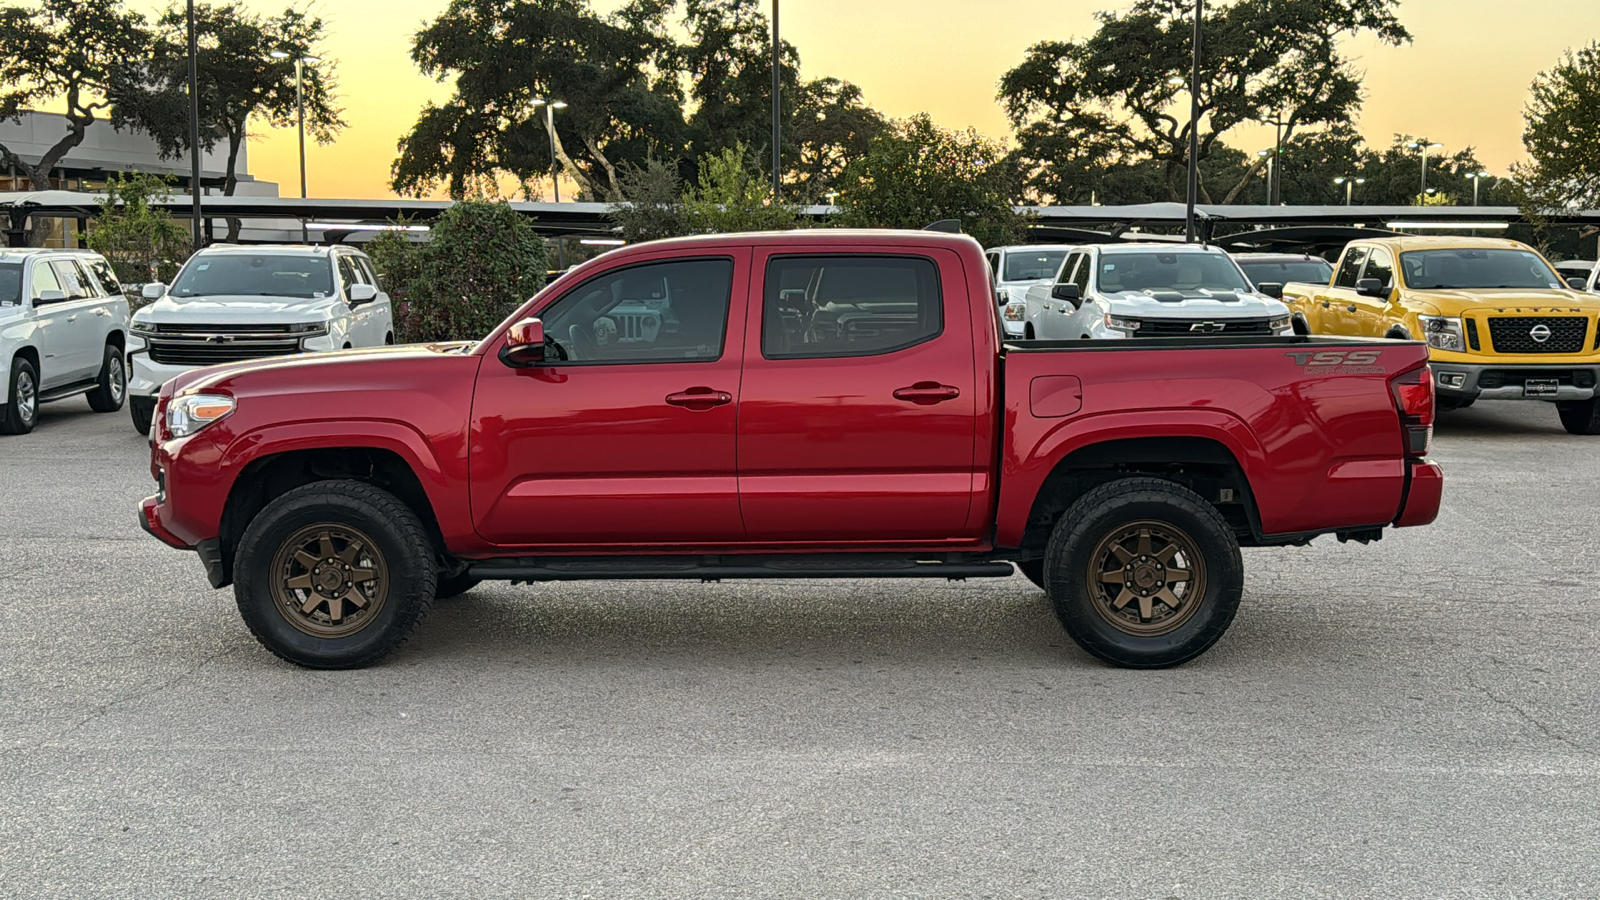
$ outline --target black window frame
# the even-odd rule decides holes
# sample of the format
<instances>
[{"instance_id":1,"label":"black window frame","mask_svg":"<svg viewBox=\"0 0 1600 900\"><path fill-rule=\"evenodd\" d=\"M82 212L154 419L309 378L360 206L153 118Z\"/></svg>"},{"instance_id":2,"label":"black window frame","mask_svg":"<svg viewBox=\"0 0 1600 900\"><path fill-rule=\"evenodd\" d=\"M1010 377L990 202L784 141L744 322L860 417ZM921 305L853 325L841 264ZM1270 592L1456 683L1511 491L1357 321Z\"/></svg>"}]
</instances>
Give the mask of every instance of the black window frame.
<instances>
[{"instance_id":1,"label":"black window frame","mask_svg":"<svg viewBox=\"0 0 1600 900\"><path fill-rule=\"evenodd\" d=\"M898 353L937 339L943 335L947 326L941 269L938 260L928 255L909 253L877 253L867 252L823 253L802 253L776 254L768 257L764 268L760 295L759 348L763 360L777 361L868 358ZM778 262L807 259L824 260L852 259L857 260L907 260L926 263L933 268L934 307L939 316L938 329L913 341L891 347L852 352L832 352L824 354L796 354L770 355L766 346L768 301L767 286L771 279L773 265Z\"/></svg>"},{"instance_id":2,"label":"black window frame","mask_svg":"<svg viewBox=\"0 0 1600 900\"><path fill-rule=\"evenodd\" d=\"M1091 283L1098 266L1098 261L1092 252L1085 251L1079 254L1079 262L1069 282L1076 284L1080 290L1080 298L1086 298L1090 292Z\"/></svg>"},{"instance_id":3,"label":"black window frame","mask_svg":"<svg viewBox=\"0 0 1600 900\"><path fill-rule=\"evenodd\" d=\"M541 307L532 315L548 326L548 314L570 298L577 296L597 282L632 270L655 266L701 262L722 262L728 265L728 290L717 356L702 358L578 360L551 359L547 357L544 363L545 367L690 364L703 364L720 362L726 354L728 333L733 324L731 309L737 270L737 260L733 255L714 254L702 256L673 257L647 260L607 269L585 279ZM554 333L547 330L546 334L554 337ZM565 342L556 339L565 348Z\"/></svg>"}]
</instances>

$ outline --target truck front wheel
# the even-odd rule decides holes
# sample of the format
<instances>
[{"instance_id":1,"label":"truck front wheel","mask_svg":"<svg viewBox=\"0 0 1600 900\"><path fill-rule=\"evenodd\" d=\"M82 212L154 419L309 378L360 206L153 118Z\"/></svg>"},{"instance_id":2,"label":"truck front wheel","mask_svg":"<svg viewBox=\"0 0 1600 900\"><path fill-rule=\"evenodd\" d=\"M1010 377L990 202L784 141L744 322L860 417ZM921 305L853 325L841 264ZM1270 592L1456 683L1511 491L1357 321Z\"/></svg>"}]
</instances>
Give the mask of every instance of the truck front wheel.
<instances>
[{"instance_id":1,"label":"truck front wheel","mask_svg":"<svg viewBox=\"0 0 1600 900\"><path fill-rule=\"evenodd\" d=\"M235 599L248 628L266 648L283 659L309 668L330 669L355 668L375 663L399 646L414 630L434 600L437 581L432 549L419 517L394 495L362 481L321 481L287 491L265 507L248 525L234 556Z\"/></svg>"},{"instance_id":2,"label":"truck front wheel","mask_svg":"<svg viewBox=\"0 0 1600 900\"><path fill-rule=\"evenodd\" d=\"M1585 401L1563 401L1557 403L1558 411L1562 424L1569 433L1581 435L1600 435L1600 398L1593 398Z\"/></svg>"},{"instance_id":3,"label":"truck front wheel","mask_svg":"<svg viewBox=\"0 0 1600 900\"><path fill-rule=\"evenodd\" d=\"M1100 485L1076 501L1057 523L1048 546L1044 576L1046 592L1065 630L1084 650L1109 663L1130 668L1157 668L1179 665L1205 652L1223 635L1235 614L1242 595L1243 567L1237 540L1224 518L1200 496L1180 485L1156 478L1128 478Z\"/></svg>"}]
</instances>

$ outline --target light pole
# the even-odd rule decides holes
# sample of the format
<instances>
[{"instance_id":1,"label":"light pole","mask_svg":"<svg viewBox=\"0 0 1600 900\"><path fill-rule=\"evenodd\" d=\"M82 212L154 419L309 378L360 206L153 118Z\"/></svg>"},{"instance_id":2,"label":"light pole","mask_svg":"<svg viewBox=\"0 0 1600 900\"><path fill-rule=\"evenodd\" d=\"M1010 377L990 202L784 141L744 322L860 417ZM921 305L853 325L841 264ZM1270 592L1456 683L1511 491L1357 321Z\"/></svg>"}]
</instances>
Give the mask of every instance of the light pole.
<instances>
[{"instance_id":1,"label":"light pole","mask_svg":"<svg viewBox=\"0 0 1600 900\"><path fill-rule=\"evenodd\" d=\"M295 66L295 80L300 177L300 195L303 200L307 197L307 181L304 131L305 115L303 92L303 66L321 61L319 57L304 54L294 58ZM281 50L275 50L270 53L272 58L281 60L290 58L292 54Z\"/></svg>"},{"instance_id":2,"label":"light pole","mask_svg":"<svg viewBox=\"0 0 1600 900\"><path fill-rule=\"evenodd\" d=\"M1479 206L1479 194L1480 180L1491 175L1486 171L1480 171L1466 176L1473 182L1473 207Z\"/></svg>"},{"instance_id":3,"label":"light pole","mask_svg":"<svg viewBox=\"0 0 1600 900\"><path fill-rule=\"evenodd\" d=\"M1442 148L1442 144L1429 141L1426 137L1406 143L1406 147L1421 150L1421 180L1418 201L1419 206L1425 205L1425 199L1427 195L1427 163L1429 150Z\"/></svg>"},{"instance_id":4,"label":"light pole","mask_svg":"<svg viewBox=\"0 0 1600 900\"><path fill-rule=\"evenodd\" d=\"M779 0L772 0L772 145L772 180L773 202L778 202L781 186L781 49L779 26Z\"/></svg>"},{"instance_id":5,"label":"light pole","mask_svg":"<svg viewBox=\"0 0 1600 900\"><path fill-rule=\"evenodd\" d=\"M1258 157L1264 158L1266 162L1266 201L1268 205L1273 205L1274 165L1275 156L1272 150L1261 150L1257 152Z\"/></svg>"},{"instance_id":6,"label":"light pole","mask_svg":"<svg viewBox=\"0 0 1600 900\"><path fill-rule=\"evenodd\" d=\"M1198 169L1198 128L1200 113L1198 90L1202 53L1202 24L1204 0L1195 0L1195 10L1192 45L1191 71L1189 80L1190 106L1187 186L1186 199L1186 242L1195 242L1197 235L1195 212L1199 192Z\"/></svg>"},{"instance_id":7,"label":"light pole","mask_svg":"<svg viewBox=\"0 0 1600 900\"><path fill-rule=\"evenodd\" d=\"M201 173L199 138L199 113L197 43L194 2L188 0L187 9L189 124L191 167L191 181L193 246L197 251L201 248L203 240L202 226Z\"/></svg>"},{"instance_id":8,"label":"light pole","mask_svg":"<svg viewBox=\"0 0 1600 900\"><path fill-rule=\"evenodd\" d=\"M1366 178L1353 178L1346 176L1340 176L1333 179L1336 185L1344 184L1346 197L1345 206L1351 205L1352 199L1353 186L1357 184L1365 184Z\"/></svg>"},{"instance_id":9,"label":"light pole","mask_svg":"<svg viewBox=\"0 0 1600 900\"><path fill-rule=\"evenodd\" d=\"M545 110L547 134L549 138L550 160L554 202L560 204L559 185L559 176L560 172L556 150L556 142L553 119L554 110L567 108L568 104L564 101L559 100L549 101L542 97L535 97L531 103L536 107L543 106Z\"/></svg>"},{"instance_id":10,"label":"light pole","mask_svg":"<svg viewBox=\"0 0 1600 900\"><path fill-rule=\"evenodd\" d=\"M1269 177L1272 186L1269 197L1269 204L1276 205L1281 203L1281 160L1283 145L1283 137L1282 130L1285 123L1282 118L1282 112L1274 112L1273 116L1269 121L1275 126L1275 141L1272 159L1277 161L1276 165L1269 161Z\"/></svg>"}]
</instances>

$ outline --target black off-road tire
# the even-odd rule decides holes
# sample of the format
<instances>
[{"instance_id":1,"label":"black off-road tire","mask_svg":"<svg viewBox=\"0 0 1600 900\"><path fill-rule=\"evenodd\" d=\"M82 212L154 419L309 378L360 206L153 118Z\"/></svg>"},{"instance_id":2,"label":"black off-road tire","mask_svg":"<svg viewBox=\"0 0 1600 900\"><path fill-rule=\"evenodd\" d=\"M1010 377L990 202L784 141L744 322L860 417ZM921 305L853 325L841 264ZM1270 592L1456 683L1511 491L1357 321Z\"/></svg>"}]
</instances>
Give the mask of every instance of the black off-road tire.
<instances>
[{"instance_id":1,"label":"black off-road tire","mask_svg":"<svg viewBox=\"0 0 1600 900\"><path fill-rule=\"evenodd\" d=\"M10 376L0 408L0 434L20 435L30 433L36 424L38 408L38 375L31 362L24 357L16 357L12 363Z\"/></svg>"},{"instance_id":2,"label":"black off-road tire","mask_svg":"<svg viewBox=\"0 0 1600 900\"><path fill-rule=\"evenodd\" d=\"M248 628L267 649L283 659L308 668L341 669L364 667L379 661L407 639L430 609L436 590L434 551L417 514L391 493L357 480L321 481L292 489L269 503L248 525L235 554L233 577L236 603ZM299 543L298 537L323 526L369 538L371 555L363 558L367 569L383 568L382 597L369 603L375 608L353 632L332 637L318 636L304 630L316 624L310 615L292 620L274 595L274 579L287 579L287 569L275 571L277 560Z\"/></svg>"},{"instance_id":3,"label":"black off-road tire","mask_svg":"<svg viewBox=\"0 0 1600 900\"><path fill-rule=\"evenodd\" d=\"M1014 563L1019 572L1026 578L1041 589L1045 589L1044 573L1045 563L1042 558L1033 560L1019 561Z\"/></svg>"},{"instance_id":4,"label":"black off-road tire","mask_svg":"<svg viewBox=\"0 0 1600 900\"><path fill-rule=\"evenodd\" d=\"M133 427L142 435L149 435L152 425L154 411L157 401L155 397L143 398L139 397L130 397L128 401Z\"/></svg>"},{"instance_id":5,"label":"black off-road tire","mask_svg":"<svg viewBox=\"0 0 1600 900\"><path fill-rule=\"evenodd\" d=\"M435 597L439 600L454 598L469 591L481 583L482 579L470 576L465 570L454 576L438 576Z\"/></svg>"},{"instance_id":6,"label":"black off-road tire","mask_svg":"<svg viewBox=\"0 0 1600 900\"><path fill-rule=\"evenodd\" d=\"M127 370L123 355L115 345L107 344L101 369L97 381L97 386L86 395L89 405L93 411L101 413L115 412L121 409L127 395Z\"/></svg>"},{"instance_id":7,"label":"black off-road tire","mask_svg":"<svg viewBox=\"0 0 1600 900\"><path fill-rule=\"evenodd\" d=\"M1600 435L1600 396L1583 401L1561 401L1556 404L1562 424L1569 433L1579 435Z\"/></svg>"},{"instance_id":8,"label":"black off-road tire","mask_svg":"<svg viewBox=\"0 0 1600 900\"><path fill-rule=\"evenodd\" d=\"M1045 559L1046 592L1064 629L1084 650L1109 663L1127 668L1160 668L1183 664L1208 650L1229 627L1242 596L1243 566L1235 534L1219 512L1196 493L1178 484L1155 478L1128 478L1100 485L1079 498L1062 516L1052 533ZM1179 571L1190 577L1179 607L1160 606L1171 613L1144 623L1142 607L1128 611L1121 575L1129 577L1126 590L1145 590L1131 579L1149 576L1176 598ZM1133 541L1163 542L1162 533L1181 537L1163 545L1169 547L1188 541L1188 549L1164 562L1185 561L1169 570L1160 560L1164 549L1126 562L1105 547L1123 533ZM1107 564L1126 564L1126 570L1107 570ZM1125 605L1121 614L1112 605L1120 599ZM1104 587L1107 579L1117 579L1112 588Z\"/></svg>"}]
</instances>

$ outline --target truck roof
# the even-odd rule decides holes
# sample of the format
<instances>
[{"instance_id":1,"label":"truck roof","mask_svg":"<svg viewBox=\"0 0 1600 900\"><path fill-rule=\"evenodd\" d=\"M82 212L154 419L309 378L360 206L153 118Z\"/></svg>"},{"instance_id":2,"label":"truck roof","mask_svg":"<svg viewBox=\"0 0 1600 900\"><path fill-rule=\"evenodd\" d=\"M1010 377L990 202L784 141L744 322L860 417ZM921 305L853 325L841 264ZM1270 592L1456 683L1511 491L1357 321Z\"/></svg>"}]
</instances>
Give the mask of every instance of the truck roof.
<instances>
[{"instance_id":1,"label":"truck roof","mask_svg":"<svg viewBox=\"0 0 1600 900\"><path fill-rule=\"evenodd\" d=\"M1389 237L1366 238L1351 243L1383 244L1399 251L1413 250L1500 249L1534 250L1527 245L1520 242L1504 238L1449 235L1401 235Z\"/></svg>"},{"instance_id":2,"label":"truck roof","mask_svg":"<svg viewBox=\"0 0 1600 900\"><path fill-rule=\"evenodd\" d=\"M278 254L288 254L312 256L325 256L340 247L333 245L269 244L258 244L244 245L220 243L207 246L196 252L209 254L232 253L255 254L266 252Z\"/></svg>"},{"instance_id":3,"label":"truck roof","mask_svg":"<svg viewBox=\"0 0 1600 900\"><path fill-rule=\"evenodd\" d=\"M943 246L952 247L977 247L977 241L968 235L909 229L863 229L815 228L784 231L700 235L659 240L630 245L611 251L604 255L625 254L642 248L659 249L684 248L707 249L718 247L734 247L809 244L833 244L859 241L900 246L917 247Z\"/></svg>"}]
</instances>

